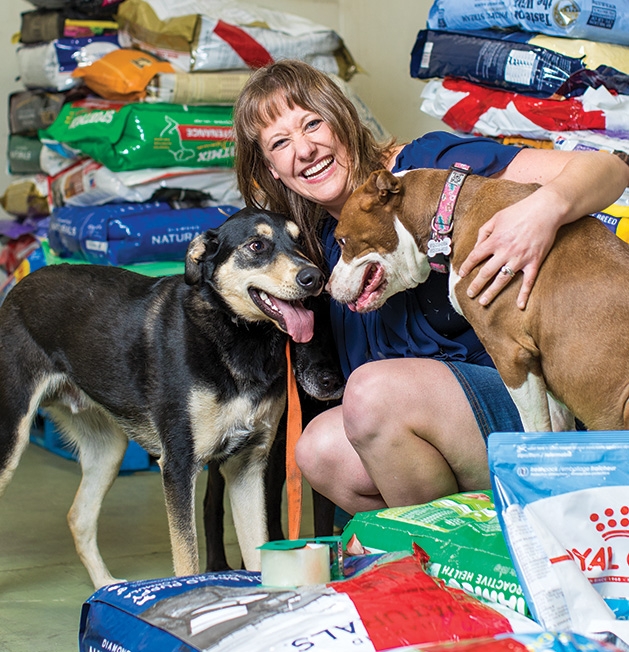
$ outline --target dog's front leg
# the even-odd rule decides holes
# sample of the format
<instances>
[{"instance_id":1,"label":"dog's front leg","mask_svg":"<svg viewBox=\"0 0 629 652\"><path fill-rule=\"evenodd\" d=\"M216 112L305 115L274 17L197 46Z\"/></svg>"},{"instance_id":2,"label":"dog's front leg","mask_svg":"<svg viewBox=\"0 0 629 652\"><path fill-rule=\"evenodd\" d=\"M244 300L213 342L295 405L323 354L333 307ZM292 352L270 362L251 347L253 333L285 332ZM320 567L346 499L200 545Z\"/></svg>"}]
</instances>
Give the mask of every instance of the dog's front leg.
<instances>
[{"instance_id":1,"label":"dog's front leg","mask_svg":"<svg viewBox=\"0 0 629 652\"><path fill-rule=\"evenodd\" d=\"M525 432L547 432L552 430L552 423L545 383L543 377L529 373L526 380L520 387L514 388L505 383L508 390L518 410Z\"/></svg>"},{"instance_id":2,"label":"dog's front leg","mask_svg":"<svg viewBox=\"0 0 629 652\"><path fill-rule=\"evenodd\" d=\"M492 359L509 393L517 408L525 432L551 432L552 426L546 383L542 371L537 350L532 341L527 341L524 345L506 334L502 336L493 336L490 328L483 328L484 324L481 321L481 327L476 331Z\"/></svg>"},{"instance_id":3,"label":"dog's front leg","mask_svg":"<svg viewBox=\"0 0 629 652\"><path fill-rule=\"evenodd\" d=\"M574 414L562 403L553 397L549 392L547 395L553 432L566 431L573 431L576 429L575 418Z\"/></svg>"},{"instance_id":4,"label":"dog's front leg","mask_svg":"<svg viewBox=\"0 0 629 652\"><path fill-rule=\"evenodd\" d=\"M199 573L199 561L198 546L195 517L194 490L200 467L188 458L182 459L181 455L169 454L165 451L159 461L161 469L162 479L170 536L173 557L174 571L177 576L193 575Z\"/></svg>"},{"instance_id":5,"label":"dog's front leg","mask_svg":"<svg viewBox=\"0 0 629 652\"><path fill-rule=\"evenodd\" d=\"M267 462L267 455L259 450L246 450L241 453L228 458L221 467L221 471L225 479L231 507L234 524L245 568L252 571L260 570L260 552L257 548L268 541L264 478Z\"/></svg>"},{"instance_id":6,"label":"dog's front leg","mask_svg":"<svg viewBox=\"0 0 629 652\"><path fill-rule=\"evenodd\" d=\"M526 379L518 388L512 388L506 379L510 377L505 369L502 373L498 364L497 367L518 410L525 432L553 432L575 430L575 418L570 410L550 393L539 364L532 363L533 369L529 369Z\"/></svg>"}]
</instances>

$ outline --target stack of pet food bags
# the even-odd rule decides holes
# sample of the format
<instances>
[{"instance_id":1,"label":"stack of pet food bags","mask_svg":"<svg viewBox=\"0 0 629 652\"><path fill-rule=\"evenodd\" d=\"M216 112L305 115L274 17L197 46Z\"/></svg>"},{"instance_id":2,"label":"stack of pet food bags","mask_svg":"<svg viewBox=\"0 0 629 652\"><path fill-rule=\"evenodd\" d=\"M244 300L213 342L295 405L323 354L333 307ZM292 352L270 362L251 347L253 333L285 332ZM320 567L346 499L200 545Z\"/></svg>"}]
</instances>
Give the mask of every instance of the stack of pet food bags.
<instances>
[{"instance_id":1,"label":"stack of pet food bags","mask_svg":"<svg viewBox=\"0 0 629 652\"><path fill-rule=\"evenodd\" d=\"M629 152L629 0L584 0L577 3L561 0L434 0L429 12L427 28L419 31L411 56L411 77L427 81L422 92L421 111L441 120L456 132L496 138L508 143L568 150L583 149ZM629 194L625 194L619 202L597 216L622 239L629 241Z\"/></svg>"},{"instance_id":2,"label":"stack of pet food bags","mask_svg":"<svg viewBox=\"0 0 629 652\"><path fill-rule=\"evenodd\" d=\"M36 94L42 108L37 110L38 124L29 128L33 148L40 148L36 164L46 158L39 177L29 180L40 206L51 211L44 248L49 261L60 257L98 264L141 265L140 271L162 274L180 270L188 243L198 232L216 226L244 205L235 180L232 105L252 69L285 57L304 59L335 78L379 139L387 135L347 83L358 68L337 33L302 18L244 2L217 3L212 0L185 0L174 5L162 0L125 0L112 4L106 0L87 0L115 8L102 32L107 45L94 46L95 38L72 52L73 69L62 71L40 57L38 67L33 64L35 50L59 61L59 39L44 45L20 45L21 75L28 89L13 99L16 105L29 94ZM71 8L86 4L86 0L49 0ZM56 70L47 80L40 75L43 68ZM13 212L23 228L24 214ZM54 98L54 111L46 111L51 102ZM4 200L5 210L9 209L6 192Z\"/></svg>"},{"instance_id":3,"label":"stack of pet food bags","mask_svg":"<svg viewBox=\"0 0 629 652\"><path fill-rule=\"evenodd\" d=\"M76 83L71 76L78 63L118 47L116 23L112 19L116 2L109 3L107 8L102 6L102 0L76 0L71 4L58 0L38 0L33 2L34 8L22 14L17 59L19 74L24 90L11 94L8 99L9 133L7 152L9 174L16 176L0 199L0 205L13 219L0 219L0 268L4 274L0 281L0 285L38 245L37 236L45 235L50 211L48 200L48 177L56 174L71 164L43 147L37 136L39 129L49 126L69 98Z\"/></svg>"}]
</instances>

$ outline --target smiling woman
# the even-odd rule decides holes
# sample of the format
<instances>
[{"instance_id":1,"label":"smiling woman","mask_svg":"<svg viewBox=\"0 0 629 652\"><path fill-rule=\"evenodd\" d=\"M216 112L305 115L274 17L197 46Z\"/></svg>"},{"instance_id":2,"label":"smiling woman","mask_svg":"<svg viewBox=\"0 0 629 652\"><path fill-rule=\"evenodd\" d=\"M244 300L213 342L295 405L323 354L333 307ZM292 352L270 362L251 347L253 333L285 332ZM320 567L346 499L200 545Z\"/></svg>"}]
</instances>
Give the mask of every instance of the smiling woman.
<instances>
[{"instance_id":1,"label":"smiling woman","mask_svg":"<svg viewBox=\"0 0 629 652\"><path fill-rule=\"evenodd\" d=\"M387 169L395 174L418 168L448 169L457 162L471 167L475 175L539 184L539 188L522 200L496 213L485 225L474 250L457 271L461 276L480 264L479 274L469 283L469 293L487 304L509 283L520 284L518 305L523 308L540 266L562 225L614 203L629 183L629 167L610 154L518 149L484 138L463 138L443 132L428 133L410 143L376 142L350 102L329 77L301 61L283 60L254 72L234 106L237 176L245 202L290 215L300 227L312 258L331 270L341 258L336 221L351 194L376 170ZM364 312L384 289L377 266L366 265L360 279L364 290L354 306L331 302L331 315L336 345L347 382L342 405L323 413L308 424L297 445L297 460L310 485L350 513L427 502L452 493L489 488L486 439L491 432L522 430L518 412L483 346L467 322L455 312L449 300L447 275L433 271L415 279L418 286L390 297L379 310ZM393 241L401 236L390 223L356 224L352 235L358 243L369 227ZM498 272L507 265L515 276Z\"/></svg>"},{"instance_id":2,"label":"smiling woman","mask_svg":"<svg viewBox=\"0 0 629 652\"><path fill-rule=\"evenodd\" d=\"M321 242L312 227L318 218L328 214L337 216L343 204L359 181L393 155L393 139L383 144L377 143L370 132L361 122L356 108L330 78L301 61L286 60L255 72L234 106L234 130L236 134L236 151L238 183L246 203L290 214L305 236L310 255L317 262L322 263Z\"/></svg>"}]
</instances>

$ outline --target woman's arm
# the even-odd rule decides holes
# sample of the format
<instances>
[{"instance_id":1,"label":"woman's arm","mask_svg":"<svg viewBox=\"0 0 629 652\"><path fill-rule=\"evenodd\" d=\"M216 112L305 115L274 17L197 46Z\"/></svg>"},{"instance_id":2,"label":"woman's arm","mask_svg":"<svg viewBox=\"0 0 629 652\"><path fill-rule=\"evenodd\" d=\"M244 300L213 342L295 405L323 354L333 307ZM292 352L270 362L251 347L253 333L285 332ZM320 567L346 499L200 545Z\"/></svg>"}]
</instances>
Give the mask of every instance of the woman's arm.
<instances>
[{"instance_id":1,"label":"woman's arm","mask_svg":"<svg viewBox=\"0 0 629 652\"><path fill-rule=\"evenodd\" d=\"M504 264L524 276L517 302L519 308L524 309L539 269L554 241L557 232L560 227L590 213L602 210L615 202L629 184L629 166L618 157L606 152L567 152L555 150L522 149L497 178L529 183L534 182L543 184L538 190L523 200L495 214L480 230L475 247L458 271L462 277L480 263L486 260L467 292L472 298L482 292L478 302L486 306L512 279L508 274L498 273Z\"/></svg>"}]
</instances>

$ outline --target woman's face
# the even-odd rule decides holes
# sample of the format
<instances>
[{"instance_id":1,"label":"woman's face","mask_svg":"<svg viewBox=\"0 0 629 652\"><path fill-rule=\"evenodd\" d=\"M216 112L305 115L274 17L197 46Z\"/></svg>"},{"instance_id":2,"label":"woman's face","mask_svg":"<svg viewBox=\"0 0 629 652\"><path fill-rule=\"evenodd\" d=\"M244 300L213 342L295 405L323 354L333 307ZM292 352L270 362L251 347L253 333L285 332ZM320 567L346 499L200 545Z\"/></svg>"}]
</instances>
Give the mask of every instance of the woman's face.
<instances>
[{"instance_id":1,"label":"woman's face","mask_svg":"<svg viewBox=\"0 0 629 652\"><path fill-rule=\"evenodd\" d=\"M318 114L295 105L291 110L285 103L280 105L281 113L280 117L262 129L259 136L261 147L273 176L294 192L324 207L331 215L338 217L341 209L350 194L348 156L346 148L340 143L329 127Z\"/></svg>"}]
</instances>

